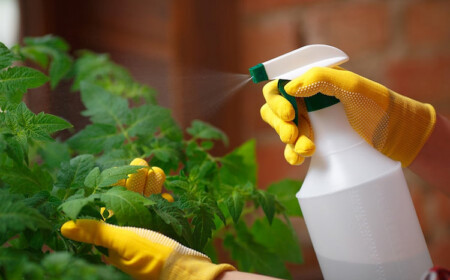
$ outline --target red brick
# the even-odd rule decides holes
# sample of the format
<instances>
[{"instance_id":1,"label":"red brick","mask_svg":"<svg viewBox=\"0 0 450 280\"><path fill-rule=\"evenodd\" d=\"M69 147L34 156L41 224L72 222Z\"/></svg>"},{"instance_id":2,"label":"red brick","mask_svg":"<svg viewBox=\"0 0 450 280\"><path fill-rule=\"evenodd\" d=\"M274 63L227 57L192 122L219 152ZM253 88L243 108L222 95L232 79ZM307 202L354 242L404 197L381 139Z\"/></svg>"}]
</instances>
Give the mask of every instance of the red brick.
<instances>
[{"instance_id":1,"label":"red brick","mask_svg":"<svg viewBox=\"0 0 450 280\"><path fill-rule=\"evenodd\" d=\"M414 206L421 228L427 241L431 238L432 234L428 217L426 210L427 195L423 187L422 187L411 179L408 179L408 183L410 191L411 196Z\"/></svg>"},{"instance_id":2,"label":"red brick","mask_svg":"<svg viewBox=\"0 0 450 280\"><path fill-rule=\"evenodd\" d=\"M442 192L438 191L437 191L435 192L434 193L434 199L436 204L437 210L437 219L438 217L440 223L445 224L450 224L450 198ZM450 232L450 227L449 229L449 234Z\"/></svg>"},{"instance_id":3,"label":"red brick","mask_svg":"<svg viewBox=\"0 0 450 280\"><path fill-rule=\"evenodd\" d=\"M387 4L386 2L363 3L346 2L342 4L315 7L305 13L305 17L303 30L305 30L305 38L308 44L315 43L323 43L332 45L341 49L347 53L352 57L359 53L368 51L381 49L388 44L389 36L389 22Z\"/></svg>"},{"instance_id":4,"label":"red brick","mask_svg":"<svg viewBox=\"0 0 450 280\"><path fill-rule=\"evenodd\" d=\"M447 235L442 237L437 240L430 246L429 247L430 254L434 265L439 266L446 268L450 268L450 237L447 233Z\"/></svg>"},{"instance_id":5,"label":"red brick","mask_svg":"<svg viewBox=\"0 0 450 280\"><path fill-rule=\"evenodd\" d=\"M241 43L242 56L241 63L243 69L247 69L257 64L268 60L283 54L296 48L300 47L297 42L297 31L295 23L288 19L269 18L269 19L261 21L244 23L240 39Z\"/></svg>"},{"instance_id":6,"label":"red brick","mask_svg":"<svg viewBox=\"0 0 450 280\"><path fill-rule=\"evenodd\" d=\"M295 6L299 6L301 7L314 2L314 3L326 1L330 0L320 0L322 1L314 0L240 0L240 9L245 13L271 12L275 10L286 8L290 8Z\"/></svg>"},{"instance_id":7,"label":"red brick","mask_svg":"<svg viewBox=\"0 0 450 280\"><path fill-rule=\"evenodd\" d=\"M450 55L427 58L408 58L390 63L387 69L387 81L385 85L389 87L393 90L417 100L431 103L439 108L448 108L450 103L449 97L450 88L450 84L448 80L450 76Z\"/></svg>"},{"instance_id":8,"label":"red brick","mask_svg":"<svg viewBox=\"0 0 450 280\"><path fill-rule=\"evenodd\" d=\"M424 1L420 2L417 2L411 5L407 11L406 26L406 37L409 43L415 46L419 46L430 45L438 47L445 43L450 43L450 1Z\"/></svg>"}]
</instances>

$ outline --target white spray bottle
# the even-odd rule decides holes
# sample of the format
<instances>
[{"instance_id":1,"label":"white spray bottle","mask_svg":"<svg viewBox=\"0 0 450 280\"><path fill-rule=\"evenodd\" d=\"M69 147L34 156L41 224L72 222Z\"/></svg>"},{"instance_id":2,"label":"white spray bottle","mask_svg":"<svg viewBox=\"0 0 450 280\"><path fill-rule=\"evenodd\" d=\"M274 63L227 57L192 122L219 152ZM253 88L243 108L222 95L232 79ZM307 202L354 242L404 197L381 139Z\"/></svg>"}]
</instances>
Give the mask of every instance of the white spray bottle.
<instances>
[{"instance_id":1,"label":"white spray bottle","mask_svg":"<svg viewBox=\"0 0 450 280\"><path fill-rule=\"evenodd\" d=\"M433 265L427 248L400 164L377 151L362 139L351 127L347 120L344 109L339 99L320 94L305 99L314 133L316 151L312 158L307 175L297 196L325 280L342 279L348 280L377 279L407 280L418 279ZM347 61L348 57L345 53L333 47L324 45L310 45L250 68L254 83L265 80L280 79L278 89L297 109L295 99L285 93L284 86L287 81L297 77L315 66L333 66Z\"/></svg>"}]
</instances>

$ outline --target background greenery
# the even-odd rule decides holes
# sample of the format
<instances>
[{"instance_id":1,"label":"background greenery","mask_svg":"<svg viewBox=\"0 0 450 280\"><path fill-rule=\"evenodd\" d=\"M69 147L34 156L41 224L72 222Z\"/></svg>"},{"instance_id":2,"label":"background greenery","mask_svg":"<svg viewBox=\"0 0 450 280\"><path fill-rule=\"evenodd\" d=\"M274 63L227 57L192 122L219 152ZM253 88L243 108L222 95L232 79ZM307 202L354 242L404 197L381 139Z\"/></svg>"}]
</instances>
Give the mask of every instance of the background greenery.
<instances>
[{"instance_id":1,"label":"background greenery","mask_svg":"<svg viewBox=\"0 0 450 280\"><path fill-rule=\"evenodd\" d=\"M183 132L171 116L171 111L157 104L154 90L135 81L126 70L111 61L107 55L80 50L74 58L69 53L69 46L62 38L50 36L36 38L26 38L23 45L9 49L0 42L0 201L0 279L71 279L75 278L100 279L128 278L113 267L103 265L100 253L103 249L65 239L60 233L59 228L65 221L78 218L105 219L109 223L147 228L160 232L190 247L208 254L213 261L219 261L213 240L218 239L224 246L240 270L286 278L290 278L286 263L301 263L302 259L296 235L289 221L289 216L302 216L295 195L301 182L287 180L272 184L267 191L258 189L256 179L255 140L250 140L223 157L215 157L210 152L217 140L227 144L228 138L221 130L195 119L189 128ZM91 123L65 141L51 136L58 131L72 129L72 125L62 118L49 114L31 112L21 100L28 89L42 86L48 82L53 90L62 79L72 81L71 94L79 94L86 109L81 114L89 118ZM146 158L151 165L160 167L168 174L165 187L175 197L175 202L169 203L158 194L147 198L113 184L140 168L127 165L136 157ZM102 218L100 211L101 206L114 211L114 216ZM22 61L28 61L46 73L22 65Z\"/></svg>"}]
</instances>

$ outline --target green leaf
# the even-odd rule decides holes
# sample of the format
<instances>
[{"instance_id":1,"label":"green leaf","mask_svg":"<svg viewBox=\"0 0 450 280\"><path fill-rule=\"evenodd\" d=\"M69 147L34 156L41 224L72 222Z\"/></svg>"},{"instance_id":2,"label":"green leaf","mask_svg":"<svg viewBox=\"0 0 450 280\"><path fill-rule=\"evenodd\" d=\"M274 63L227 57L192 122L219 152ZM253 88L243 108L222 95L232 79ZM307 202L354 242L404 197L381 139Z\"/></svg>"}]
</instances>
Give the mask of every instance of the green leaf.
<instances>
[{"instance_id":1,"label":"green leaf","mask_svg":"<svg viewBox=\"0 0 450 280\"><path fill-rule=\"evenodd\" d=\"M27 228L32 230L36 230L40 228L47 229L51 229L51 225L44 216L43 216L35 209L28 207L21 202L16 202L5 200L0 205L0 240L2 245L9 237L11 237Z\"/></svg>"},{"instance_id":2,"label":"green leaf","mask_svg":"<svg viewBox=\"0 0 450 280\"><path fill-rule=\"evenodd\" d=\"M206 244L209 239L212 235L212 231L216 228L214 221L214 216L211 212L209 207L200 206L194 213L194 217L192 220L192 225L194 225L194 229L193 233L194 239L194 249L199 250L197 251L202 251Z\"/></svg>"},{"instance_id":3,"label":"green leaf","mask_svg":"<svg viewBox=\"0 0 450 280\"><path fill-rule=\"evenodd\" d=\"M105 153L97 159L97 163L103 168L109 168L117 166L127 165L128 164L132 161L135 156L134 156L126 149L124 149L128 146L125 146L121 148L123 149L118 149L109 151L105 151Z\"/></svg>"},{"instance_id":4,"label":"green leaf","mask_svg":"<svg viewBox=\"0 0 450 280\"><path fill-rule=\"evenodd\" d=\"M67 54L59 52L54 52L52 61L50 65L49 73L50 79L50 84L53 90L55 88L62 78L64 78L70 69L72 64L72 60L71 59Z\"/></svg>"},{"instance_id":5,"label":"green leaf","mask_svg":"<svg viewBox=\"0 0 450 280\"><path fill-rule=\"evenodd\" d=\"M126 122L128 111L128 104L127 100L117 96L115 96L106 91L102 88L92 83L83 82L81 85L81 95L83 103L87 109L82 114L89 117L93 123L98 123L114 125L121 125Z\"/></svg>"},{"instance_id":6,"label":"green leaf","mask_svg":"<svg viewBox=\"0 0 450 280\"><path fill-rule=\"evenodd\" d=\"M296 235L294 230L279 219L275 218L271 225L265 220L263 219L256 220L252 226L251 231L254 237L255 241L266 246L271 252L276 254L281 260L292 263L302 263L303 261L297 235Z\"/></svg>"},{"instance_id":7,"label":"green leaf","mask_svg":"<svg viewBox=\"0 0 450 280\"><path fill-rule=\"evenodd\" d=\"M84 197L81 195L75 195L71 196L68 200L61 204L59 208L60 209L66 214L66 216L73 220L77 219L79 214L83 208L84 207L89 204L100 198L101 197L97 194L93 194L88 197Z\"/></svg>"},{"instance_id":8,"label":"green leaf","mask_svg":"<svg viewBox=\"0 0 450 280\"><path fill-rule=\"evenodd\" d=\"M265 275L282 278L290 278L290 275L283 262L276 254L271 252L266 246L266 244L261 244L255 241L254 237L248 230L243 222L240 222L236 227L236 236L229 234L227 234L224 241L224 245L230 252L233 259L237 261L239 270L250 272L256 272Z\"/></svg>"},{"instance_id":9,"label":"green leaf","mask_svg":"<svg viewBox=\"0 0 450 280\"><path fill-rule=\"evenodd\" d=\"M205 139L210 140L208 139L217 140L221 140L226 144L224 145L228 145L228 139L225 133L209 124L206 123L198 120L194 120L191 125L191 127L187 128L187 132L192 136L199 139Z\"/></svg>"},{"instance_id":10,"label":"green leaf","mask_svg":"<svg viewBox=\"0 0 450 280\"><path fill-rule=\"evenodd\" d=\"M96 54L88 51L84 51L81 57L77 59L73 66L74 70L75 77L74 82L72 86L72 90L79 90L82 82L96 83L100 79L103 77L107 77L111 80L114 76L115 78L119 77L125 79L129 78L127 71L110 61L107 54Z\"/></svg>"},{"instance_id":11,"label":"green leaf","mask_svg":"<svg viewBox=\"0 0 450 280\"><path fill-rule=\"evenodd\" d=\"M301 186L302 182L288 179L272 184L268 187L267 192L272 194L276 196L277 200L285 207L286 213L290 216L295 216L302 217L302 214L296 194L299 190Z\"/></svg>"},{"instance_id":12,"label":"green leaf","mask_svg":"<svg viewBox=\"0 0 450 280\"><path fill-rule=\"evenodd\" d=\"M43 165L47 167L52 170L58 168L62 162L70 160L70 152L67 144L56 141L54 142L43 142L41 146L39 147L38 152L43 160Z\"/></svg>"},{"instance_id":13,"label":"green leaf","mask_svg":"<svg viewBox=\"0 0 450 280\"><path fill-rule=\"evenodd\" d=\"M256 180L257 166L255 152L255 140L251 140L244 143L244 144L225 156L221 160L222 166L219 173L220 179L223 184L234 185L243 185L250 181L254 185L256 185Z\"/></svg>"},{"instance_id":14,"label":"green leaf","mask_svg":"<svg viewBox=\"0 0 450 280\"><path fill-rule=\"evenodd\" d=\"M68 144L74 149L79 152L84 153L90 153L95 154L100 152L104 150L109 150L114 148L118 148L126 140L123 134L118 133L116 127L112 125L102 124L93 124L88 126L73 136L68 140Z\"/></svg>"},{"instance_id":15,"label":"green leaf","mask_svg":"<svg viewBox=\"0 0 450 280\"><path fill-rule=\"evenodd\" d=\"M132 108L127 120L127 126L126 130L130 137L138 136L148 136L154 134L157 130L160 125L168 119L171 118L170 110L156 105L144 105L136 108Z\"/></svg>"},{"instance_id":16,"label":"green leaf","mask_svg":"<svg viewBox=\"0 0 450 280\"><path fill-rule=\"evenodd\" d=\"M130 191L129 191L122 187L114 187L106 192L101 194L101 201L105 203L107 209L112 210L117 220L119 225L126 225L140 227L144 227L148 228L152 226L148 223L151 221L151 216L149 210L143 205L150 205L155 203L147 199L140 194Z\"/></svg>"},{"instance_id":17,"label":"green leaf","mask_svg":"<svg viewBox=\"0 0 450 280\"><path fill-rule=\"evenodd\" d=\"M24 166L5 167L0 169L0 176L3 181L10 185L10 190L15 193L27 194L31 194L39 191L46 190L50 190L52 183L52 179L49 173L43 170L36 164L32 169L30 169Z\"/></svg>"},{"instance_id":18,"label":"green leaf","mask_svg":"<svg viewBox=\"0 0 450 280\"><path fill-rule=\"evenodd\" d=\"M124 165L126 166L114 167L110 168L103 171L102 171L100 176L99 181L98 187L103 187L110 186L117 183L120 179L126 179L130 173L131 174L135 173L140 169L144 167L145 166L136 166Z\"/></svg>"},{"instance_id":19,"label":"green leaf","mask_svg":"<svg viewBox=\"0 0 450 280\"><path fill-rule=\"evenodd\" d=\"M44 46L50 49L52 49L62 51L67 51L69 50L69 46L65 40L59 37L58 37L51 35L44 35L46 36L34 37L28 37L24 38L24 43L28 46Z\"/></svg>"},{"instance_id":20,"label":"green leaf","mask_svg":"<svg viewBox=\"0 0 450 280\"><path fill-rule=\"evenodd\" d=\"M152 208L156 214L165 224L170 226L177 235L172 237L178 239L182 236L189 246L192 246L192 242L193 242L191 229L188 221L185 216L185 213L179 208L177 204L169 202L163 198L162 198L160 194L154 194L150 196L151 200L157 202ZM160 231L165 230L165 227L162 227L153 229ZM165 232L170 233L166 230Z\"/></svg>"},{"instance_id":21,"label":"green leaf","mask_svg":"<svg viewBox=\"0 0 450 280\"><path fill-rule=\"evenodd\" d=\"M275 196L267 192L260 190L256 190L256 193L255 191L257 201L261 206L270 224L272 222L275 212Z\"/></svg>"},{"instance_id":22,"label":"green leaf","mask_svg":"<svg viewBox=\"0 0 450 280\"><path fill-rule=\"evenodd\" d=\"M86 177L84 183L85 186L92 188L98 186L100 178L100 169L97 167L93 168Z\"/></svg>"},{"instance_id":23,"label":"green leaf","mask_svg":"<svg viewBox=\"0 0 450 280\"><path fill-rule=\"evenodd\" d=\"M72 125L68 122L60 117L49 114L45 114L42 112L35 116L33 120L33 124L45 131L47 134L51 134L58 131L66 129L72 127Z\"/></svg>"},{"instance_id":24,"label":"green leaf","mask_svg":"<svg viewBox=\"0 0 450 280\"><path fill-rule=\"evenodd\" d=\"M42 85L48 81L48 77L39 71L31 68L25 67L11 67L6 70L0 71L0 93L3 94L9 93L12 94L21 94L25 92L29 89L38 87Z\"/></svg>"},{"instance_id":25,"label":"green leaf","mask_svg":"<svg viewBox=\"0 0 450 280\"><path fill-rule=\"evenodd\" d=\"M58 117L52 115L41 113L36 115L29 110L24 103L21 103L15 107L11 107L7 114L5 113L2 121L4 126L9 129L10 132L21 145L26 146L29 139L39 141L54 141L49 135L52 133L72 126L68 122Z\"/></svg>"},{"instance_id":26,"label":"green leaf","mask_svg":"<svg viewBox=\"0 0 450 280\"><path fill-rule=\"evenodd\" d=\"M12 62L16 60L15 56L14 55L4 44L0 42L0 70L7 67L11 66Z\"/></svg>"},{"instance_id":27,"label":"green leaf","mask_svg":"<svg viewBox=\"0 0 450 280\"><path fill-rule=\"evenodd\" d=\"M7 155L19 165L23 165L28 159L27 152L28 154L28 146L19 139L16 137L6 137L5 140L7 144L6 151Z\"/></svg>"},{"instance_id":28,"label":"green leaf","mask_svg":"<svg viewBox=\"0 0 450 280\"><path fill-rule=\"evenodd\" d=\"M71 256L69 252L55 252L45 255L41 262L41 266L45 273L45 279L56 279L67 280L82 279L99 280L103 279L114 280L131 279L131 277L111 266L106 266L103 264L93 264L86 260L79 257ZM30 276L36 276L33 272L29 276L23 279L36 279ZM92 257L90 254L84 258Z\"/></svg>"},{"instance_id":29,"label":"green leaf","mask_svg":"<svg viewBox=\"0 0 450 280\"><path fill-rule=\"evenodd\" d=\"M238 221L240 217L244 206L244 202L245 202L244 198L240 193L240 192L235 189L232 193L231 196L226 199L226 204L229 212L235 224L237 224Z\"/></svg>"},{"instance_id":30,"label":"green leaf","mask_svg":"<svg viewBox=\"0 0 450 280\"><path fill-rule=\"evenodd\" d=\"M27 58L37 63L43 67L47 67L48 63L48 57L51 57L50 70L49 68L50 84L53 90L61 79L66 76L72 65L72 60L68 54L66 53L69 48L68 44L63 39L49 35L48 36L32 38L25 38L24 41L27 46L21 48L20 53Z\"/></svg>"},{"instance_id":31,"label":"green leaf","mask_svg":"<svg viewBox=\"0 0 450 280\"><path fill-rule=\"evenodd\" d=\"M79 188L84 187L84 182L85 178L94 167L94 157L91 155L80 155L67 162L63 162L57 176L57 181L55 187L66 189L71 188Z\"/></svg>"}]
</instances>

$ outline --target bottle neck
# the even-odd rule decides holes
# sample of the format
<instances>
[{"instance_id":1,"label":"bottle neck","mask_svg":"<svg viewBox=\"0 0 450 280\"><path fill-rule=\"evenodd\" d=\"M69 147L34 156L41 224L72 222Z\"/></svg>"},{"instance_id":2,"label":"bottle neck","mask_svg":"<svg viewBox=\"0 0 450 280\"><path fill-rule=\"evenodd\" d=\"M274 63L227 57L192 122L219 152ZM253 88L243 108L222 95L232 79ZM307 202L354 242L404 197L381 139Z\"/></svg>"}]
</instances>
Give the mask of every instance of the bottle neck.
<instances>
[{"instance_id":1,"label":"bottle neck","mask_svg":"<svg viewBox=\"0 0 450 280\"><path fill-rule=\"evenodd\" d=\"M344 150L359 144L364 141L353 129L348 122L342 103L339 102L335 104L318 110L309 112L309 116L314 132L314 140L316 147L316 156L325 156L329 154Z\"/></svg>"}]
</instances>

